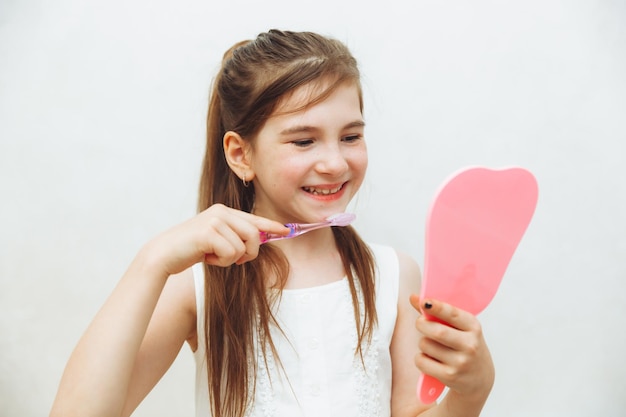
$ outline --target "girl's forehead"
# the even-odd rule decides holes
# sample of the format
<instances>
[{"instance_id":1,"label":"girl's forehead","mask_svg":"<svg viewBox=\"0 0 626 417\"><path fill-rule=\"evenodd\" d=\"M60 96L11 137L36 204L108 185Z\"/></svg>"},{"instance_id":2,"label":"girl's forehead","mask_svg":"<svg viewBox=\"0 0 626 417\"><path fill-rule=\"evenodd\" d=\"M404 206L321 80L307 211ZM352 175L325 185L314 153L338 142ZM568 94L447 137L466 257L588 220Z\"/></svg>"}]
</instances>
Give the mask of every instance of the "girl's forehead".
<instances>
[{"instance_id":1,"label":"girl's forehead","mask_svg":"<svg viewBox=\"0 0 626 417\"><path fill-rule=\"evenodd\" d=\"M355 85L346 83L338 85L320 98L319 93L314 96L312 101L310 97L310 91L300 91L301 95L292 97L284 106L273 113L264 124L261 131L274 135L278 133L282 135L295 134L303 131L344 129L348 126L360 126L364 124L361 108L359 90Z\"/></svg>"},{"instance_id":2,"label":"girl's forehead","mask_svg":"<svg viewBox=\"0 0 626 417\"><path fill-rule=\"evenodd\" d=\"M353 82L347 81L339 86L333 86L333 81L326 79L322 79L313 81L297 88L286 94L280 99L272 115L276 116L300 111L312 106L321 101L324 101L324 97L333 93L328 91L331 88L336 89L342 87L350 86L358 91L357 85Z\"/></svg>"}]
</instances>

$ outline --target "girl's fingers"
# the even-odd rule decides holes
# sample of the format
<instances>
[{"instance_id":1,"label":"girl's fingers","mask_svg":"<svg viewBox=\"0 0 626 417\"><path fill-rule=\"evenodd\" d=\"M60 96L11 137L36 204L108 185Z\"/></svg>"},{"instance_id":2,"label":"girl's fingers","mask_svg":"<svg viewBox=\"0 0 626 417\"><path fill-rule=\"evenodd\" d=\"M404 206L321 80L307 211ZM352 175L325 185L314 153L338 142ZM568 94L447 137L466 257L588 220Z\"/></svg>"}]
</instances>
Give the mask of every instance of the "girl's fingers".
<instances>
[{"instance_id":1,"label":"girl's fingers","mask_svg":"<svg viewBox=\"0 0 626 417\"><path fill-rule=\"evenodd\" d=\"M436 358L440 361L448 363L453 361L453 356L448 353L452 352L473 351L482 339L482 331L479 321L471 314L446 303L435 300L422 301L417 297L412 297L411 302L414 308L421 310L424 314L416 320L416 327L424 337L421 342L430 349L438 345L446 347L450 350L436 349L429 355Z\"/></svg>"},{"instance_id":2,"label":"girl's fingers","mask_svg":"<svg viewBox=\"0 0 626 417\"><path fill-rule=\"evenodd\" d=\"M445 383L443 380L445 375L449 375L451 372L451 367L445 363L443 363L428 355L424 353L421 353L415 356L415 364L418 369L423 373L434 377L440 380Z\"/></svg>"},{"instance_id":3,"label":"girl's fingers","mask_svg":"<svg viewBox=\"0 0 626 417\"><path fill-rule=\"evenodd\" d=\"M246 253L247 249L246 243L236 231L226 224L221 222L213 225L210 231L204 246L200 248L204 255L204 259L206 263L218 266L227 266L235 262L239 259Z\"/></svg>"},{"instance_id":4,"label":"girl's fingers","mask_svg":"<svg viewBox=\"0 0 626 417\"><path fill-rule=\"evenodd\" d=\"M244 245L244 250L240 257L235 260L235 263L241 264L254 259L258 256L259 248L261 243L260 238L261 231L274 234L282 235L286 235L290 233L290 229L278 222L248 213L236 211L237 217L242 220L229 224L237 234L236 238L240 239Z\"/></svg>"},{"instance_id":5,"label":"girl's fingers","mask_svg":"<svg viewBox=\"0 0 626 417\"><path fill-rule=\"evenodd\" d=\"M458 350L463 348L465 342L463 335L467 327L471 327L468 323L476 320L474 316L448 304L435 300L422 301L417 295L412 295L410 298L411 305L422 314L416 321L416 326L420 333L427 338L432 339L438 343L454 350Z\"/></svg>"},{"instance_id":6,"label":"girl's fingers","mask_svg":"<svg viewBox=\"0 0 626 417\"><path fill-rule=\"evenodd\" d=\"M254 259L258 256L260 241L260 232L265 231L282 235L286 235L291 231L282 224L272 220L241 211L232 209L221 205L216 205L207 210L206 216L210 216L207 222L208 226L205 236L206 240L202 250L205 262L216 266L227 266L233 263L241 264Z\"/></svg>"},{"instance_id":7,"label":"girl's fingers","mask_svg":"<svg viewBox=\"0 0 626 417\"><path fill-rule=\"evenodd\" d=\"M449 363L453 358L455 351L449 347L429 338L421 338L419 344L419 348L422 354L440 363Z\"/></svg>"},{"instance_id":8,"label":"girl's fingers","mask_svg":"<svg viewBox=\"0 0 626 417\"><path fill-rule=\"evenodd\" d=\"M415 365L424 373L435 377L451 388L459 392L475 392L493 383L493 363L488 349L484 341L480 324L474 315L446 303L436 300L422 300L414 294L410 299L412 306L423 314L415 322L417 330L422 334L419 343L420 352L415 357Z\"/></svg>"},{"instance_id":9,"label":"girl's fingers","mask_svg":"<svg viewBox=\"0 0 626 417\"><path fill-rule=\"evenodd\" d=\"M256 231L257 237L261 231L269 233L275 233L281 235L286 235L290 233L290 229L283 224L273 220L242 211L234 210L236 216L255 226L257 230Z\"/></svg>"},{"instance_id":10,"label":"girl's fingers","mask_svg":"<svg viewBox=\"0 0 626 417\"><path fill-rule=\"evenodd\" d=\"M454 328L463 331L471 331L476 330L476 319L474 315L447 303L436 300L426 299L428 300L420 300L420 308L423 313Z\"/></svg>"},{"instance_id":11,"label":"girl's fingers","mask_svg":"<svg viewBox=\"0 0 626 417\"><path fill-rule=\"evenodd\" d=\"M425 300L421 300L419 296L412 294L410 297L410 302L415 309L421 313L434 317L440 321L444 322L457 329L462 330L471 330L474 319L473 315L465 311L444 302L429 299Z\"/></svg>"},{"instance_id":12,"label":"girl's fingers","mask_svg":"<svg viewBox=\"0 0 626 417\"><path fill-rule=\"evenodd\" d=\"M420 302L420 298L419 296L415 294L411 294L409 300L413 308L419 312L421 315L422 311L422 306Z\"/></svg>"},{"instance_id":13,"label":"girl's fingers","mask_svg":"<svg viewBox=\"0 0 626 417\"><path fill-rule=\"evenodd\" d=\"M194 217L164 233L165 239L156 239L156 245L163 255L158 257L162 261L165 272L170 275L177 273L189 267L195 263L203 261L208 264L219 266L227 266L235 263L240 264L254 259L258 256L260 241L260 232L264 231L281 235L286 235L291 231L281 223L219 204L215 204Z\"/></svg>"}]
</instances>

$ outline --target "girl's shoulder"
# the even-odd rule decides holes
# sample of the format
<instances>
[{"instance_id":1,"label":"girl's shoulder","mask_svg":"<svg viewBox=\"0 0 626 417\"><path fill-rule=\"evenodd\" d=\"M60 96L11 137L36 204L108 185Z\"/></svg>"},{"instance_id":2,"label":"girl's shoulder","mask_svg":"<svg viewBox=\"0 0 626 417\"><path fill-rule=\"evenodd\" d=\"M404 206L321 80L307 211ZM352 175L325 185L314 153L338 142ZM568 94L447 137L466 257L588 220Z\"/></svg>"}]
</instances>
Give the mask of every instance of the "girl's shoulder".
<instances>
[{"instance_id":1,"label":"girl's shoulder","mask_svg":"<svg viewBox=\"0 0 626 417\"><path fill-rule=\"evenodd\" d=\"M408 253L397 249L391 246L375 243L368 243L368 247L371 249L377 264L388 266L396 265L398 267L400 275L404 275L407 274L415 276L420 274L420 267L416 260Z\"/></svg>"},{"instance_id":2,"label":"girl's shoulder","mask_svg":"<svg viewBox=\"0 0 626 417\"><path fill-rule=\"evenodd\" d=\"M378 267L380 271L385 271L391 275L398 278L400 296L412 293L419 294L421 283L421 273L419 264L411 255L404 251L398 250L391 246L374 243L367 243L373 253Z\"/></svg>"}]
</instances>

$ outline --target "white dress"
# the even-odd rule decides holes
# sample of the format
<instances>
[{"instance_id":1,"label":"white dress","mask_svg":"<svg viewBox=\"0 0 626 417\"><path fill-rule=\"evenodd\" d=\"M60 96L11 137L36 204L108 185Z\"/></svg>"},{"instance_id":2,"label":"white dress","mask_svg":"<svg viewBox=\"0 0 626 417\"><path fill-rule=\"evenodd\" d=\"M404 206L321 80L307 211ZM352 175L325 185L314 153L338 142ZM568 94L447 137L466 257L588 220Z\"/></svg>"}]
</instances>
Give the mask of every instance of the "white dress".
<instances>
[{"instance_id":1,"label":"white dress","mask_svg":"<svg viewBox=\"0 0 626 417\"><path fill-rule=\"evenodd\" d=\"M270 356L266 368L260 351L255 399L245 416L254 417L386 417L390 415L391 371L390 344L396 320L399 279L398 259L395 250L387 246L370 245L377 264L376 287L376 302L378 322L370 344L364 347L364 361L355 352L357 337L352 302L347 278L328 284L311 288L283 290L282 297L276 309L276 317L284 335L279 330L271 333L282 364L282 368ZM196 417L211 417L208 395L204 327L204 278L202 264L193 267L196 288L198 347L195 353L196 369Z\"/></svg>"}]
</instances>

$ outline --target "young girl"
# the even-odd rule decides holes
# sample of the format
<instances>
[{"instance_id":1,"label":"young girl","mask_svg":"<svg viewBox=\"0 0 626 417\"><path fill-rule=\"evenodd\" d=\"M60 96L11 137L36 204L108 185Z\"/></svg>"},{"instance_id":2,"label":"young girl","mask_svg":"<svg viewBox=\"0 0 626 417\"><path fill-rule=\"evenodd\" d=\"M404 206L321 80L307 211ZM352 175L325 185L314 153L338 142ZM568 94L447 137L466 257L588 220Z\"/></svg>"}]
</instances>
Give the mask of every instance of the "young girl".
<instances>
[{"instance_id":1,"label":"young girl","mask_svg":"<svg viewBox=\"0 0 626 417\"><path fill-rule=\"evenodd\" d=\"M261 244L260 233L288 234L287 222L312 223L344 211L364 180L367 164L362 97L357 63L343 43L314 34L272 30L229 49L214 83L207 121L207 144L201 179L198 215L152 239L142 248L81 339L66 366L51 416L128 416L156 384L187 341L195 356L197 367L196 392L197 416L233 417L254 416L478 416L492 387L495 372L476 317L437 300L418 300L420 273L414 260L387 247L365 243L351 226L319 229L298 237ZM435 376L450 388L437 405L421 405L415 393L420 371ZM424 320L419 312L423 309L452 326Z\"/></svg>"}]
</instances>

